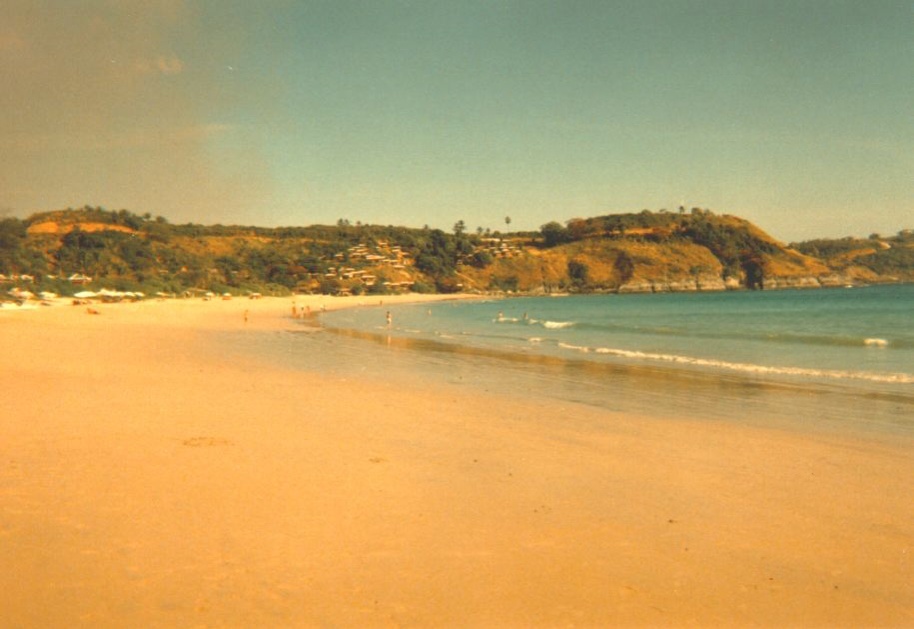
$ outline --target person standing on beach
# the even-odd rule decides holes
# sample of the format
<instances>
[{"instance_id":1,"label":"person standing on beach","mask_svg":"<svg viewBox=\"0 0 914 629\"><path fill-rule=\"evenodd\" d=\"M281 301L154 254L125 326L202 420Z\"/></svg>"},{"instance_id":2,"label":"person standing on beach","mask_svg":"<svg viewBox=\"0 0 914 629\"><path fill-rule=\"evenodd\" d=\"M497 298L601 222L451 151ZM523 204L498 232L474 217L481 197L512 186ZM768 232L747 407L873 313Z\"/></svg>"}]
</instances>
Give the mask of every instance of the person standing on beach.
<instances>
[{"instance_id":1,"label":"person standing on beach","mask_svg":"<svg viewBox=\"0 0 914 629\"><path fill-rule=\"evenodd\" d=\"M386 317L387 325L388 329L390 329L392 325L392 315L390 311L387 311Z\"/></svg>"}]
</instances>

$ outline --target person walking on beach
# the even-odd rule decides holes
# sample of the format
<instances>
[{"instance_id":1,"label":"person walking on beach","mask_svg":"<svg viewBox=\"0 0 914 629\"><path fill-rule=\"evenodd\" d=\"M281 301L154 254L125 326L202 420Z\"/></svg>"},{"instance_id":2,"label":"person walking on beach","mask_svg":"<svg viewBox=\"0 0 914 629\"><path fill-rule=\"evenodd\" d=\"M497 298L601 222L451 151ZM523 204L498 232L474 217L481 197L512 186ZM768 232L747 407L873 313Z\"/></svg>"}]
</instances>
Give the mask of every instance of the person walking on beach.
<instances>
[{"instance_id":1,"label":"person walking on beach","mask_svg":"<svg viewBox=\"0 0 914 629\"><path fill-rule=\"evenodd\" d=\"M390 329L392 325L392 315L390 311L387 311L386 318L387 325L388 329Z\"/></svg>"}]
</instances>

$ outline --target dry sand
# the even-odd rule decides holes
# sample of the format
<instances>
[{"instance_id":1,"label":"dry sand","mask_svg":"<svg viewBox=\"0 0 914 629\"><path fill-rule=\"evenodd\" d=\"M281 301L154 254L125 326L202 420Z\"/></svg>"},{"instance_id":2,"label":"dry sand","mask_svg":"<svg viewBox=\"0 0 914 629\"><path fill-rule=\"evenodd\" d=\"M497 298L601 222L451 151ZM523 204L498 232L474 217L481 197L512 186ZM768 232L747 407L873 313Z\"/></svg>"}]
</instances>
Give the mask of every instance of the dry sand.
<instances>
[{"instance_id":1,"label":"dry sand","mask_svg":"<svg viewBox=\"0 0 914 629\"><path fill-rule=\"evenodd\" d=\"M212 328L275 329L290 326L291 299L101 305L98 317L66 305L29 312L0 313L0 395L0 625L15 627L550 626L707 626L914 626L914 462L911 443L764 430L730 423L678 421L626 416L569 404L543 407L514 396L469 397L458 389L395 390L390 384L290 371L255 363L221 364L208 355L199 331ZM356 300L298 298L298 306L354 304Z\"/></svg>"}]
</instances>

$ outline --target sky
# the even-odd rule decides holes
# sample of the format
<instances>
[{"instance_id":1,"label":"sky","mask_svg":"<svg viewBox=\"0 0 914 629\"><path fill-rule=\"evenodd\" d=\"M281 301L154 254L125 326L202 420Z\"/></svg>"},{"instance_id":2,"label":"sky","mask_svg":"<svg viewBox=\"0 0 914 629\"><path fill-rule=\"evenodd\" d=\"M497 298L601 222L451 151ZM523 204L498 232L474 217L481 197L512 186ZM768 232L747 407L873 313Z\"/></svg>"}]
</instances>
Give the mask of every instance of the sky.
<instances>
[{"instance_id":1,"label":"sky","mask_svg":"<svg viewBox=\"0 0 914 629\"><path fill-rule=\"evenodd\" d=\"M27 216L34 212L89 205L164 216L168 221L276 226L335 223L339 221L449 229L456 223L497 230L534 230L550 221L634 211L699 207L747 218L781 240L886 234L914 227L914 0L726 0L546 1L534 0L359 0L0 0L0 215Z\"/></svg>"}]
</instances>

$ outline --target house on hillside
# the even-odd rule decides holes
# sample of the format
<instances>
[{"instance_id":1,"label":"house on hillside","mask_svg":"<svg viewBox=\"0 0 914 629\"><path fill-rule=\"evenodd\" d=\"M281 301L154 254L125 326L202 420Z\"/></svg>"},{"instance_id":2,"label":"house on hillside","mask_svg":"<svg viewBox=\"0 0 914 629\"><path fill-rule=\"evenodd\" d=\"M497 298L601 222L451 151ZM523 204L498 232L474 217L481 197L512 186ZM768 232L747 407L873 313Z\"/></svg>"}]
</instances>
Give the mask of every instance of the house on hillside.
<instances>
[{"instance_id":1,"label":"house on hillside","mask_svg":"<svg viewBox=\"0 0 914 629\"><path fill-rule=\"evenodd\" d=\"M75 285L84 285L92 282L92 278L84 274L78 273L77 274L73 274L68 277L69 282Z\"/></svg>"}]
</instances>

